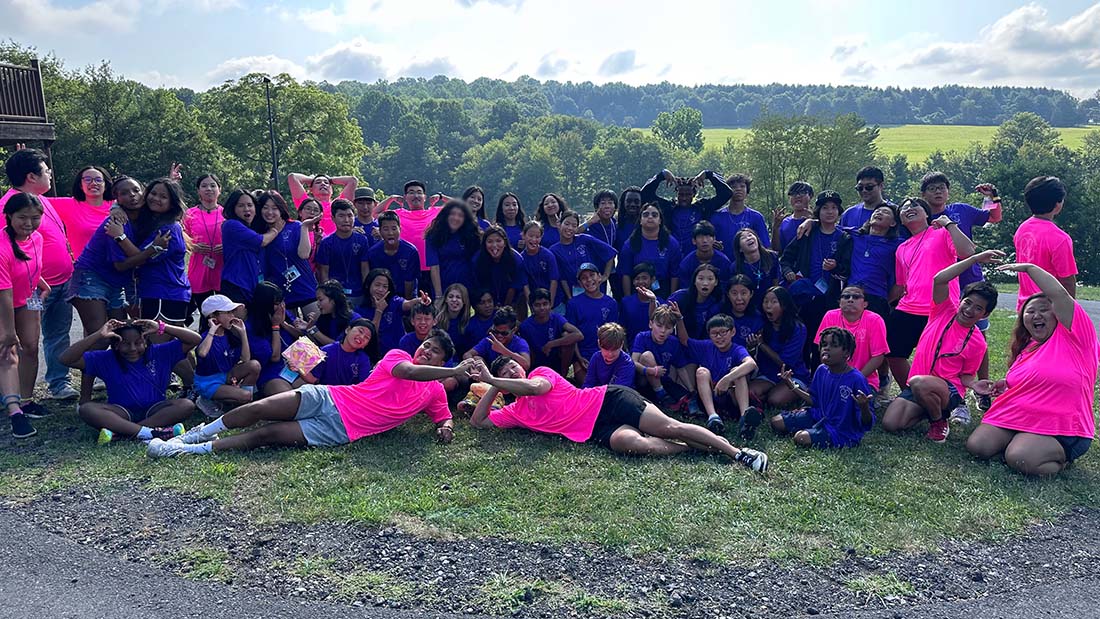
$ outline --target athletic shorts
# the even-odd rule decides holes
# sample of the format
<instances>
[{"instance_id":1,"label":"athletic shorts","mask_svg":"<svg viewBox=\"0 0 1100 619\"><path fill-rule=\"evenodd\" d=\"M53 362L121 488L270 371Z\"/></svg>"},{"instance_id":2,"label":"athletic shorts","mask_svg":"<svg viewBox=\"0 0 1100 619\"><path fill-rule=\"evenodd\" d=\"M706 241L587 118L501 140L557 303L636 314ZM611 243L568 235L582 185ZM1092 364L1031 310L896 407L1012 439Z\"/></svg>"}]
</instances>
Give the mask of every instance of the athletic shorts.
<instances>
[{"instance_id":1,"label":"athletic shorts","mask_svg":"<svg viewBox=\"0 0 1100 619\"><path fill-rule=\"evenodd\" d=\"M1053 436L1053 438L1059 442L1065 453L1067 464L1072 462L1086 453L1090 447L1092 442L1091 438L1076 436Z\"/></svg>"},{"instance_id":2,"label":"athletic shorts","mask_svg":"<svg viewBox=\"0 0 1100 619\"><path fill-rule=\"evenodd\" d=\"M299 424L309 446L328 447L346 444L350 442L345 426L327 387L318 385L304 385L298 389L300 400L295 419Z\"/></svg>"},{"instance_id":3,"label":"athletic shorts","mask_svg":"<svg viewBox=\"0 0 1100 619\"><path fill-rule=\"evenodd\" d=\"M141 318L158 321L184 323L189 321L191 310L190 301L181 301L150 298L142 298L140 302L141 310Z\"/></svg>"},{"instance_id":4,"label":"athletic shorts","mask_svg":"<svg viewBox=\"0 0 1100 619\"><path fill-rule=\"evenodd\" d=\"M589 442L594 442L606 448L611 449L610 439L613 433L620 427L625 425L638 429L642 414L647 404L646 400L635 390L619 385L608 385L603 402L595 422Z\"/></svg>"},{"instance_id":5,"label":"athletic shorts","mask_svg":"<svg viewBox=\"0 0 1100 619\"><path fill-rule=\"evenodd\" d=\"M218 388L226 384L228 373L219 373L211 375L194 375L194 388L199 395L213 400L214 395Z\"/></svg>"},{"instance_id":6,"label":"athletic shorts","mask_svg":"<svg viewBox=\"0 0 1100 619\"><path fill-rule=\"evenodd\" d=\"M171 401L166 400L158 402L143 408L138 408L132 407L128 408L117 404L107 403L111 406L117 407L125 412L129 421L140 424L146 419L160 410L171 404Z\"/></svg>"},{"instance_id":7,"label":"athletic shorts","mask_svg":"<svg viewBox=\"0 0 1100 619\"><path fill-rule=\"evenodd\" d=\"M824 448L835 447L829 434L821 423L814 420L808 411L803 409L780 414L787 432L792 435L800 431L806 431L811 439L811 446L824 449Z\"/></svg>"},{"instance_id":8,"label":"athletic shorts","mask_svg":"<svg viewBox=\"0 0 1100 619\"><path fill-rule=\"evenodd\" d=\"M959 394L955 386L949 382L945 381L947 385L950 396L947 405L942 411L945 419L956 408L964 403L964 399ZM911 389L907 387L898 394L898 397L910 402L917 403Z\"/></svg>"},{"instance_id":9,"label":"athletic shorts","mask_svg":"<svg viewBox=\"0 0 1100 619\"><path fill-rule=\"evenodd\" d=\"M97 300L105 302L108 310L116 310L128 307L127 297L123 288L117 288L113 287L95 272L90 270L78 269L74 273L68 284L65 300L70 302L74 299Z\"/></svg>"},{"instance_id":10,"label":"athletic shorts","mask_svg":"<svg viewBox=\"0 0 1100 619\"><path fill-rule=\"evenodd\" d=\"M886 357L907 359L913 352L928 321L928 316L917 315L894 309L886 320L887 339L890 350Z\"/></svg>"}]
</instances>

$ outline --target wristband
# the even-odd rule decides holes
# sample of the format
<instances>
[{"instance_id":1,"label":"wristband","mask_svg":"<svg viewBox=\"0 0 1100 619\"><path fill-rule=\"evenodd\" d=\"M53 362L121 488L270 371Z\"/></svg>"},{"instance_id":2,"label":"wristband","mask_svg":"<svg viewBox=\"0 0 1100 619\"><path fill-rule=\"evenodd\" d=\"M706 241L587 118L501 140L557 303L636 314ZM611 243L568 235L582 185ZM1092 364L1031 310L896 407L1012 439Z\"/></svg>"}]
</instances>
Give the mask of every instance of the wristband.
<instances>
[{"instance_id":1,"label":"wristband","mask_svg":"<svg viewBox=\"0 0 1100 619\"><path fill-rule=\"evenodd\" d=\"M273 331L277 331L281 330L281 325L272 325L271 328Z\"/></svg>"},{"instance_id":2,"label":"wristband","mask_svg":"<svg viewBox=\"0 0 1100 619\"><path fill-rule=\"evenodd\" d=\"M158 327L157 334L160 335L164 335L167 324L163 321L158 321Z\"/></svg>"}]
</instances>

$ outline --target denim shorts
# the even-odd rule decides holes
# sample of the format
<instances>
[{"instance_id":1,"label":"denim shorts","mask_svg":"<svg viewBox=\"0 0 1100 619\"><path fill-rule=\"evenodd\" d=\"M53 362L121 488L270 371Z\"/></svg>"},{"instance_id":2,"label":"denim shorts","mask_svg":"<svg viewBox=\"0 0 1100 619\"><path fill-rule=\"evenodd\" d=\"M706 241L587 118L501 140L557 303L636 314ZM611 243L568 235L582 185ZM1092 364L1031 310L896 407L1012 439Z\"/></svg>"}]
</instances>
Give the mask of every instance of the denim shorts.
<instances>
[{"instance_id":1,"label":"denim shorts","mask_svg":"<svg viewBox=\"0 0 1100 619\"><path fill-rule=\"evenodd\" d=\"M945 415L949 415L953 410L963 404L965 400L961 397L956 388L952 383L945 381L947 385L949 394L949 399L946 406L942 411ZM898 396L900 398L910 402L916 403L916 400L911 389L907 387L902 389Z\"/></svg>"},{"instance_id":2,"label":"denim shorts","mask_svg":"<svg viewBox=\"0 0 1100 619\"><path fill-rule=\"evenodd\" d=\"M318 385L304 385L298 389L300 400L295 419L299 424L308 445L313 446L328 447L346 444L350 442L345 426L327 387Z\"/></svg>"},{"instance_id":3,"label":"denim shorts","mask_svg":"<svg viewBox=\"0 0 1100 619\"><path fill-rule=\"evenodd\" d=\"M105 302L108 310L116 310L128 307L127 296L124 288L116 288L112 286L94 271L78 269L74 273L68 284L65 300L70 302L74 299L100 300Z\"/></svg>"}]
</instances>

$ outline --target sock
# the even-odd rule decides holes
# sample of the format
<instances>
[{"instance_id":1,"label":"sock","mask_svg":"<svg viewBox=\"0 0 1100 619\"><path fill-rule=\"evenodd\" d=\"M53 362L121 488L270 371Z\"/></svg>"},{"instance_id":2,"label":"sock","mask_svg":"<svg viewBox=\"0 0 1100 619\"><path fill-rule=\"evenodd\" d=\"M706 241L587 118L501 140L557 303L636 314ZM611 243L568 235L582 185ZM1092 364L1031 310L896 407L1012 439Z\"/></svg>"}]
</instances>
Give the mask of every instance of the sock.
<instances>
[{"instance_id":1,"label":"sock","mask_svg":"<svg viewBox=\"0 0 1100 619\"><path fill-rule=\"evenodd\" d=\"M188 452L194 454L208 454L212 453L212 441L196 444L188 444L182 445L183 449Z\"/></svg>"},{"instance_id":2,"label":"sock","mask_svg":"<svg viewBox=\"0 0 1100 619\"><path fill-rule=\"evenodd\" d=\"M148 427L143 426L135 436L137 440L149 441L153 439L152 429Z\"/></svg>"},{"instance_id":3,"label":"sock","mask_svg":"<svg viewBox=\"0 0 1100 619\"><path fill-rule=\"evenodd\" d=\"M720 419L720 417L719 415L715 413L708 416L708 421L712 420L713 419Z\"/></svg>"},{"instance_id":4,"label":"sock","mask_svg":"<svg viewBox=\"0 0 1100 619\"><path fill-rule=\"evenodd\" d=\"M657 387L654 391L658 398L663 399L668 397L666 390L662 387Z\"/></svg>"},{"instance_id":5,"label":"sock","mask_svg":"<svg viewBox=\"0 0 1100 619\"><path fill-rule=\"evenodd\" d=\"M223 422L223 417L219 417L203 426L202 432L204 436L212 436L220 433L228 429Z\"/></svg>"}]
</instances>

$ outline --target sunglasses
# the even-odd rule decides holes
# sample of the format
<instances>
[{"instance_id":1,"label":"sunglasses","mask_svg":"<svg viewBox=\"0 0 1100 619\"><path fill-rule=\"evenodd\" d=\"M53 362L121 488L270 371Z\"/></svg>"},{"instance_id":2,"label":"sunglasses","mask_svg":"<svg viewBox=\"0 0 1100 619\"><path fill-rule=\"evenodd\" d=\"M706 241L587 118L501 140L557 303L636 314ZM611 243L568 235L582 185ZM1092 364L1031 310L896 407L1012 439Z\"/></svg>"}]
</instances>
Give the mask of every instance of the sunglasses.
<instances>
[{"instance_id":1,"label":"sunglasses","mask_svg":"<svg viewBox=\"0 0 1100 619\"><path fill-rule=\"evenodd\" d=\"M855 188L858 191L862 192L867 191L871 191L878 186L878 183L874 183L872 184L857 184Z\"/></svg>"},{"instance_id":2,"label":"sunglasses","mask_svg":"<svg viewBox=\"0 0 1100 619\"><path fill-rule=\"evenodd\" d=\"M865 297L863 295L851 294L841 294L839 298L843 300L854 299L861 299Z\"/></svg>"}]
</instances>

